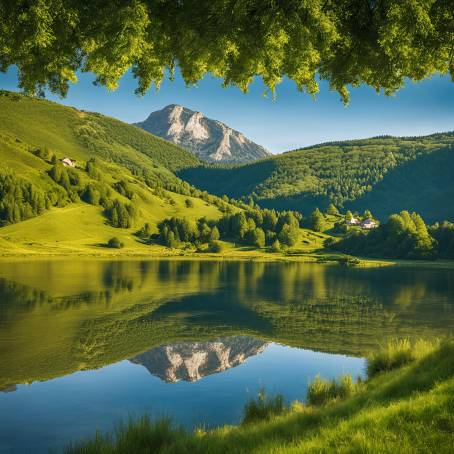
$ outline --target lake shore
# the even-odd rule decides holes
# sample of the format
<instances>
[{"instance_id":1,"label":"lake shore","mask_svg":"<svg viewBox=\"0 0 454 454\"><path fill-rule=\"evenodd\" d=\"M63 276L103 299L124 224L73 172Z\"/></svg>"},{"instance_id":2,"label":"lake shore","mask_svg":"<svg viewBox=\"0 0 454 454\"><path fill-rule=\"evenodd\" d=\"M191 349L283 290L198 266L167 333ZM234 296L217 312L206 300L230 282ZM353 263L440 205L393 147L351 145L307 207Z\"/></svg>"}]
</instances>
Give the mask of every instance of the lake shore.
<instances>
[{"instance_id":1,"label":"lake shore","mask_svg":"<svg viewBox=\"0 0 454 454\"><path fill-rule=\"evenodd\" d=\"M392 266L407 267L416 267L446 269L454 268L454 260L444 260L426 261L420 260L386 259L350 256L340 253L323 252L291 253L275 253L246 248L230 248L220 253L200 253L178 250L173 250L159 246L155 247L151 246L147 252L143 248L137 249L111 250L105 247L95 251L91 250L82 251L78 250L57 250L50 252L29 250L25 252L0 252L0 261L9 261L63 259L73 258L88 259L120 260L129 259L183 260L218 261L245 261L268 262L288 262L330 264L354 266L359 268ZM347 263L350 258L353 262Z\"/></svg>"}]
</instances>

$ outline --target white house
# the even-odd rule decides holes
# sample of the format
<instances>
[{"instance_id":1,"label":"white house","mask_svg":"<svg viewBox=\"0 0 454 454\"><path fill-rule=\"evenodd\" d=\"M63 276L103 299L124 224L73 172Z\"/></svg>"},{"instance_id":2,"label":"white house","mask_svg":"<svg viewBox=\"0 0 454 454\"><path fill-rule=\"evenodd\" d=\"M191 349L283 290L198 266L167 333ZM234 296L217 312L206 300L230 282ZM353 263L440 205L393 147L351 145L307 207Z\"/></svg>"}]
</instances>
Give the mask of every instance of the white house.
<instances>
[{"instance_id":1,"label":"white house","mask_svg":"<svg viewBox=\"0 0 454 454\"><path fill-rule=\"evenodd\" d=\"M346 220L345 223L348 225L359 225L361 224L360 220L354 217L353 216L350 220Z\"/></svg>"},{"instance_id":2,"label":"white house","mask_svg":"<svg viewBox=\"0 0 454 454\"><path fill-rule=\"evenodd\" d=\"M70 167L75 167L76 165L76 161L71 159L67 157L66 157L60 161L65 165L63 166Z\"/></svg>"},{"instance_id":3,"label":"white house","mask_svg":"<svg viewBox=\"0 0 454 454\"><path fill-rule=\"evenodd\" d=\"M367 218L369 219L365 219L361 224L362 229L373 229L378 227L378 225L373 219Z\"/></svg>"}]
</instances>

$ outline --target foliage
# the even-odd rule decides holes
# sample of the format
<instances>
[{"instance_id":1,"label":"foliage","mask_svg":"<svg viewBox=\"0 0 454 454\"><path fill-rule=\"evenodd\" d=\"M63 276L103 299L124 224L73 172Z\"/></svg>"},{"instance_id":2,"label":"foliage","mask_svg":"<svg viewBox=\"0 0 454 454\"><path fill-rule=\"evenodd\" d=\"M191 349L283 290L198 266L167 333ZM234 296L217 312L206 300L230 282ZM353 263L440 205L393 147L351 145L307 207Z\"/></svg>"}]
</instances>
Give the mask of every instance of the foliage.
<instances>
[{"instance_id":1,"label":"foliage","mask_svg":"<svg viewBox=\"0 0 454 454\"><path fill-rule=\"evenodd\" d=\"M225 249L223 244L219 241L213 240L212 239L209 243L208 251L214 253L222 253L224 249Z\"/></svg>"},{"instance_id":2,"label":"foliage","mask_svg":"<svg viewBox=\"0 0 454 454\"><path fill-rule=\"evenodd\" d=\"M136 213L134 206L131 204L125 204L119 200L115 200L111 203L109 203L105 211L106 215L110 222L113 227L124 228L128 228L132 227Z\"/></svg>"},{"instance_id":3,"label":"foliage","mask_svg":"<svg viewBox=\"0 0 454 454\"><path fill-rule=\"evenodd\" d=\"M279 394L272 396L268 395L264 389L261 389L256 399L251 399L245 406L243 410L243 415L242 424L248 424L260 421L269 420L274 416L281 415L285 409L283 396Z\"/></svg>"},{"instance_id":4,"label":"foliage","mask_svg":"<svg viewBox=\"0 0 454 454\"><path fill-rule=\"evenodd\" d=\"M355 231L349 234L340 241L332 245L332 247L343 252L356 255L363 255L392 258L421 259L434 259L437 255L437 242L430 236L429 231L423 220L418 214L414 213L410 215L407 211L403 211L399 214L391 215L386 223L382 224L377 228L367 233Z\"/></svg>"},{"instance_id":5,"label":"foliage","mask_svg":"<svg viewBox=\"0 0 454 454\"><path fill-rule=\"evenodd\" d=\"M275 253L277 253L281 251L281 247L280 243L278 239L277 239L272 243L271 247L271 251Z\"/></svg>"},{"instance_id":6,"label":"foliage","mask_svg":"<svg viewBox=\"0 0 454 454\"><path fill-rule=\"evenodd\" d=\"M408 339L399 339L388 342L385 347L376 352L370 354L367 363L367 371L368 377L372 377L381 372L386 372L400 367L423 357L434 351L435 349L439 347L439 342L435 340L431 342L428 342L420 339L413 343Z\"/></svg>"},{"instance_id":7,"label":"foliage","mask_svg":"<svg viewBox=\"0 0 454 454\"><path fill-rule=\"evenodd\" d=\"M324 230L325 224L325 219L323 215L320 210L317 208L312 212L311 217L310 228L316 232L320 232Z\"/></svg>"},{"instance_id":8,"label":"foliage","mask_svg":"<svg viewBox=\"0 0 454 454\"><path fill-rule=\"evenodd\" d=\"M231 168L207 165L182 169L178 173L183 179L214 194L246 199L252 196L260 206L282 210L296 210L307 216L318 206L324 212L331 203L340 208L363 212L367 208L373 208L374 214L384 220L391 214L407 208L421 213L431 222L442 219L454 219L454 207L451 201L454 197L452 178L454 171L454 132L420 137L385 137L321 144L271 157L265 160Z\"/></svg>"},{"instance_id":9,"label":"foliage","mask_svg":"<svg viewBox=\"0 0 454 454\"><path fill-rule=\"evenodd\" d=\"M444 221L436 224L429 228L429 232L432 237L436 240L438 257L448 259L454 259L454 224L448 221Z\"/></svg>"},{"instance_id":10,"label":"foliage","mask_svg":"<svg viewBox=\"0 0 454 454\"><path fill-rule=\"evenodd\" d=\"M41 190L34 185L26 181L16 177L12 174L0 171L0 226L13 223L19 222L32 217L39 215L54 202L57 202L51 198L51 194L48 198Z\"/></svg>"},{"instance_id":11,"label":"foliage","mask_svg":"<svg viewBox=\"0 0 454 454\"><path fill-rule=\"evenodd\" d=\"M124 247L124 244L116 237L114 237L110 239L109 240L107 243L107 247L116 249L120 249Z\"/></svg>"},{"instance_id":12,"label":"foliage","mask_svg":"<svg viewBox=\"0 0 454 454\"><path fill-rule=\"evenodd\" d=\"M361 382L355 383L350 375L343 375L336 380L323 380L318 374L315 379L309 384L307 392L307 400L309 404L317 406L322 405L332 400L340 399L344 399L349 397L356 392L361 385Z\"/></svg>"},{"instance_id":13,"label":"foliage","mask_svg":"<svg viewBox=\"0 0 454 454\"><path fill-rule=\"evenodd\" d=\"M138 81L137 92L142 94L153 84L159 86L167 69L171 76L177 63L186 84L193 84L209 73L222 78L225 85L235 85L246 91L255 76L260 76L272 92L284 76L294 81L299 90L315 95L319 89L317 74L323 80L328 80L331 88L339 92L345 103L348 99L347 85L357 86L363 82L389 95L402 86L406 78L420 80L433 74L452 72L452 32L453 12L449 1L397 1L357 2L350 0L293 2L209 0L177 2L170 0L151 2L143 0L121 3L56 0L26 4L20 1L3 0L0 4L2 23L0 30L1 67L4 71L13 64L19 69L19 85L28 92L41 94L46 86L53 92L66 95L69 83L75 83L77 70L96 74L96 82L114 90L122 76L130 67Z\"/></svg>"},{"instance_id":14,"label":"foliage","mask_svg":"<svg viewBox=\"0 0 454 454\"><path fill-rule=\"evenodd\" d=\"M326 213L329 215L338 215L339 213L339 212L335 205L331 203L328 207Z\"/></svg>"},{"instance_id":15,"label":"foliage","mask_svg":"<svg viewBox=\"0 0 454 454\"><path fill-rule=\"evenodd\" d=\"M277 212L273 210L262 210L257 207L253 208L244 205L243 210L235 213L228 211L218 220L209 220L201 218L195 223L191 223L187 219L174 217L161 222L158 226L161 241L168 246L175 247L189 243L197 246L200 243L214 242L220 239L237 241L241 243L259 248L272 244L278 236L280 243L289 246L296 244L299 236L299 221L301 217L298 213L288 212Z\"/></svg>"}]
</instances>

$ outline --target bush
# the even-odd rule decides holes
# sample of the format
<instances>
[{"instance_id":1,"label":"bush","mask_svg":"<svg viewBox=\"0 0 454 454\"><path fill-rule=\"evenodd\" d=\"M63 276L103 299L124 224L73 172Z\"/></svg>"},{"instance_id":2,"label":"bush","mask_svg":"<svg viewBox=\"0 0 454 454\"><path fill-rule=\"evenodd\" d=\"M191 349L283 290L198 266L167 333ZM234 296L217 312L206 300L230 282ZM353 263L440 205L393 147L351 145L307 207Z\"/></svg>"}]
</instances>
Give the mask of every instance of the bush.
<instances>
[{"instance_id":1,"label":"bush","mask_svg":"<svg viewBox=\"0 0 454 454\"><path fill-rule=\"evenodd\" d=\"M401 367L414 361L426 355L437 348L440 345L438 340L431 342L423 340L419 340L412 344L409 339L400 339L391 341L383 348L379 351L370 355L367 362L367 373L369 378L374 376L379 373L385 371L389 371Z\"/></svg>"},{"instance_id":2,"label":"bush","mask_svg":"<svg viewBox=\"0 0 454 454\"><path fill-rule=\"evenodd\" d=\"M193 208L194 206L193 201L190 199L186 199L185 202L185 206L188 208Z\"/></svg>"},{"instance_id":3,"label":"bush","mask_svg":"<svg viewBox=\"0 0 454 454\"><path fill-rule=\"evenodd\" d=\"M263 420L268 420L272 417L281 414L285 411L283 396L279 394L274 396L268 396L264 389L260 390L256 399L252 399L244 406L242 424L246 424Z\"/></svg>"},{"instance_id":4,"label":"bush","mask_svg":"<svg viewBox=\"0 0 454 454\"><path fill-rule=\"evenodd\" d=\"M224 245L220 242L218 241L210 241L208 249L209 252L217 253L221 253L224 249Z\"/></svg>"},{"instance_id":5,"label":"bush","mask_svg":"<svg viewBox=\"0 0 454 454\"><path fill-rule=\"evenodd\" d=\"M309 404L319 406L317 405L322 405L331 400L338 399L343 399L348 397L358 390L360 382L354 383L351 375L344 375L336 380L323 380L318 374L315 379L310 383L307 392L307 400Z\"/></svg>"},{"instance_id":6,"label":"bush","mask_svg":"<svg viewBox=\"0 0 454 454\"><path fill-rule=\"evenodd\" d=\"M279 240L276 239L271 246L271 252L277 253L281 251L281 246Z\"/></svg>"},{"instance_id":7,"label":"bush","mask_svg":"<svg viewBox=\"0 0 454 454\"><path fill-rule=\"evenodd\" d=\"M107 243L107 247L111 248L120 249L124 247L124 244L116 237L112 237Z\"/></svg>"}]
</instances>

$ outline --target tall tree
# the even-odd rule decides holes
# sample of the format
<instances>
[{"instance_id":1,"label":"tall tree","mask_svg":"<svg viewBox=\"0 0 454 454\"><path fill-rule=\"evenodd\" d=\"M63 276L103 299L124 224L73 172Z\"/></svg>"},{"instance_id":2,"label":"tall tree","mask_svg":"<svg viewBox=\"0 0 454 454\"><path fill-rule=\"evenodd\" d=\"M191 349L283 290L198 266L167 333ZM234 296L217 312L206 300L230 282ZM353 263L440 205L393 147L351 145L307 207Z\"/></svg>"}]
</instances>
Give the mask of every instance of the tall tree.
<instances>
[{"instance_id":1,"label":"tall tree","mask_svg":"<svg viewBox=\"0 0 454 454\"><path fill-rule=\"evenodd\" d=\"M348 101L348 85L356 86L363 83L389 94L400 88L406 78L420 80L437 72L454 74L453 48L454 38L454 10L451 0L229 0L90 0L0 0L0 70L6 70L14 64L18 69L20 88L39 95L47 87L53 92L66 95L69 83L77 80L76 71L95 73L96 83L115 89L121 77L130 67L138 81L137 92L143 94L153 83L158 87L168 69L171 77L177 64L186 83L195 83L209 73L222 78L225 85L234 85L245 91L256 76L260 76L272 92L285 76L294 81L299 90L315 95L319 89L318 75L340 93L343 100Z\"/></svg>"}]
</instances>

